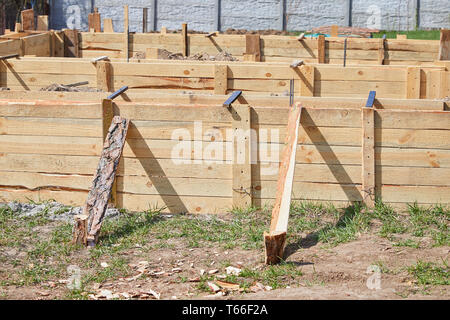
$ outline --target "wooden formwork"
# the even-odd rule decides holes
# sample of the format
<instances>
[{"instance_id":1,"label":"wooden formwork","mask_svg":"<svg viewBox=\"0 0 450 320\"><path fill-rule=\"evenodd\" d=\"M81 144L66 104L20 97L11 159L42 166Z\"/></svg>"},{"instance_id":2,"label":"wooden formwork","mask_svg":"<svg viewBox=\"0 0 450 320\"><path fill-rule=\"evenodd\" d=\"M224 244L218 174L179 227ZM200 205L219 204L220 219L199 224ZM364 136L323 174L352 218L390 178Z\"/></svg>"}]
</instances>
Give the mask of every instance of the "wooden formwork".
<instances>
[{"instance_id":1,"label":"wooden formwork","mask_svg":"<svg viewBox=\"0 0 450 320\"><path fill-rule=\"evenodd\" d=\"M38 90L53 83L65 84L89 80L90 85L106 91L114 91L125 85L132 89L142 89L164 91L190 91L220 94L226 94L237 89L249 94L264 94L289 95L289 81L294 79L294 94L298 96L338 97L365 97L371 89L377 91L377 97L388 98L434 99L449 96L450 73L445 65L432 67L416 66L353 66L345 67L321 64L309 64L293 68L284 63L266 63L262 64L247 62L178 62L155 60L142 63L106 61L92 62L88 59L50 58L23 58L0 61L0 85L12 89Z\"/></svg>"},{"instance_id":2,"label":"wooden formwork","mask_svg":"<svg viewBox=\"0 0 450 320\"><path fill-rule=\"evenodd\" d=\"M241 60L247 59L249 54L260 56L256 61L272 62L277 61L290 62L294 59L301 59L308 63L318 63L343 64L345 54L347 65L357 64L416 65L433 65L435 60L439 60L440 40L384 39L350 38L346 40L342 37L331 37L311 39L306 38L300 41L294 36L265 36L227 35L221 34L208 37L202 34L187 34L187 41L182 34L134 33L128 35L128 42L124 42L125 33L105 33L81 32L79 37L81 57L92 57L98 55L107 55L113 58L124 58L127 49L129 58L139 52L146 52L148 48L163 49L176 53L180 53L187 49L190 54L205 52L211 55L216 55L222 51L226 51ZM257 52L248 52L249 42L255 42L255 36L259 44Z\"/></svg>"},{"instance_id":3,"label":"wooden formwork","mask_svg":"<svg viewBox=\"0 0 450 320\"><path fill-rule=\"evenodd\" d=\"M285 138L288 110L287 106L262 106L243 104L233 105L230 109L218 104L164 104L116 101L112 103L41 100L4 100L0 101L0 201L53 199L67 204L82 205L86 200L98 162L105 133L105 126L115 114L131 120L126 143L118 172L116 195L117 206L133 210L144 210L154 206L165 207L164 212L216 213L224 211L239 203L251 203L257 207L274 202L282 146ZM389 204L401 206L416 201L420 204L450 203L450 112L441 110L403 110L383 108L383 99L379 99L380 108L373 110L373 122L366 122L361 107L335 107L331 101L328 106L310 107L305 99L298 137L295 174L292 200L326 201L341 206L376 195ZM244 145L244 153L249 161L249 170L242 170L242 163L236 163L227 151L237 152L238 145L232 142L234 130L252 128L256 133L248 136L250 143ZM373 133L374 148L363 148L363 132ZM373 187L364 182L363 176L369 169L375 177ZM368 156L373 157L373 166L362 160ZM416 100L404 100L396 105L407 104Z\"/></svg>"},{"instance_id":4,"label":"wooden formwork","mask_svg":"<svg viewBox=\"0 0 450 320\"><path fill-rule=\"evenodd\" d=\"M0 37L0 55L18 54L22 56L51 57L64 57L64 45L63 32L57 31L51 31L47 32L37 31L33 32L29 31L30 32L23 32L8 34Z\"/></svg>"}]
</instances>

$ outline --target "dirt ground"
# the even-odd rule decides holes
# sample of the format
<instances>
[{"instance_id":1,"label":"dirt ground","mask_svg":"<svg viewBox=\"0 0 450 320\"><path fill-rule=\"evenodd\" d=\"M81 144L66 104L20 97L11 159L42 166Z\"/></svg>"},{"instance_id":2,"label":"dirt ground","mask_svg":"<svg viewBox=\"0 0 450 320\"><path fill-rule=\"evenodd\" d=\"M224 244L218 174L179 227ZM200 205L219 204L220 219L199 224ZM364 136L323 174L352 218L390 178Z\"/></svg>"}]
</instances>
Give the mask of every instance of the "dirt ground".
<instances>
[{"instance_id":1,"label":"dirt ground","mask_svg":"<svg viewBox=\"0 0 450 320\"><path fill-rule=\"evenodd\" d=\"M405 238L406 234L398 234L395 239L379 236L381 223L373 221L369 230L355 233L354 239L331 246L317 240L315 233L306 229L290 239L286 248L286 260L281 266L264 266L264 252L260 243L260 231L266 229L267 223L251 225L244 215L236 220L228 215L221 217L165 217L161 219L145 218L145 224L129 215L110 222L104 228L103 239L96 249L70 248L71 225L61 221L49 221L42 217L17 218L9 215L0 227L0 299L245 299L449 299L448 282L448 259L450 250L448 245L433 245L433 238L426 236L420 237L420 246L394 245ZM73 273L68 266L79 268L81 276L86 284L80 290L68 289ZM437 281L426 263L445 266L439 270L441 279ZM237 275L226 271L231 266L237 269ZM423 283L424 275L429 276L427 285ZM206 239L206 242L192 243L197 239ZM245 239L234 236L240 233L245 234ZM418 270L422 272L418 278L413 275ZM295 215L291 222L300 224ZM222 229L224 234L211 234ZM323 213L319 220L327 220Z\"/></svg>"}]
</instances>

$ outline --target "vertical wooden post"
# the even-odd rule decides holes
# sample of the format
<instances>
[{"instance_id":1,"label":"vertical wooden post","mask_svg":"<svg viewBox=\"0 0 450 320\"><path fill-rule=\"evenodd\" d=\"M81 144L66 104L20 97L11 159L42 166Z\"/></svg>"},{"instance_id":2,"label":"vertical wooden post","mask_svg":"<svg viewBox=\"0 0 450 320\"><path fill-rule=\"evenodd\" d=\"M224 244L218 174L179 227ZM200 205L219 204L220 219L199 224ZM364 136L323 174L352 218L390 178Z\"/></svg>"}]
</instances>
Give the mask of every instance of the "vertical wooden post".
<instances>
[{"instance_id":1,"label":"vertical wooden post","mask_svg":"<svg viewBox=\"0 0 450 320\"><path fill-rule=\"evenodd\" d=\"M160 34L162 35L166 35L167 33L167 28L163 26L162 28L161 26Z\"/></svg>"},{"instance_id":2,"label":"vertical wooden post","mask_svg":"<svg viewBox=\"0 0 450 320\"><path fill-rule=\"evenodd\" d=\"M214 67L214 94L223 95L227 94L228 85L227 80L228 82L228 66L226 65L221 65L215 64Z\"/></svg>"},{"instance_id":3,"label":"vertical wooden post","mask_svg":"<svg viewBox=\"0 0 450 320\"><path fill-rule=\"evenodd\" d=\"M0 4L0 35L4 35L6 31L6 15L5 4Z\"/></svg>"},{"instance_id":4,"label":"vertical wooden post","mask_svg":"<svg viewBox=\"0 0 450 320\"><path fill-rule=\"evenodd\" d=\"M318 63L325 63L325 39L324 35L319 35L318 38Z\"/></svg>"},{"instance_id":5,"label":"vertical wooden post","mask_svg":"<svg viewBox=\"0 0 450 320\"><path fill-rule=\"evenodd\" d=\"M306 96L313 97L314 95L315 70L315 67L310 65L304 65L300 67L301 76L300 77L301 84L300 82L300 96Z\"/></svg>"},{"instance_id":6,"label":"vertical wooden post","mask_svg":"<svg viewBox=\"0 0 450 320\"><path fill-rule=\"evenodd\" d=\"M95 8L93 13L90 13L88 16L89 31L93 29L94 32L101 32L101 18L99 13L98 12L98 8Z\"/></svg>"},{"instance_id":7,"label":"vertical wooden post","mask_svg":"<svg viewBox=\"0 0 450 320\"><path fill-rule=\"evenodd\" d=\"M129 10L128 5L125 5L124 8L124 32L123 49L123 53L122 53L124 58L127 59L127 63L129 60Z\"/></svg>"},{"instance_id":8,"label":"vertical wooden post","mask_svg":"<svg viewBox=\"0 0 450 320\"><path fill-rule=\"evenodd\" d=\"M108 133L113 117L114 117L113 102L111 99L103 99L102 102L102 119L103 139L102 138L103 144L104 143L107 137ZM116 180L114 180L111 193L110 202L115 208L117 204L117 186Z\"/></svg>"},{"instance_id":9,"label":"vertical wooden post","mask_svg":"<svg viewBox=\"0 0 450 320\"><path fill-rule=\"evenodd\" d=\"M41 31L48 31L48 16L46 15L39 15L37 18L37 26L36 30Z\"/></svg>"},{"instance_id":10,"label":"vertical wooden post","mask_svg":"<svg viewBox=\"0 0 450 320\"><path fill-rule=\"evenodd\" d=\"M397 34L396 39L399 40L407 40L407 35L403 34Z\"/></svg>"},{"instance_id":11,"label":"vertical wooden post","mask_svg":"<svg viewBox=\"0 0 450 320\"><path fill-rule=\"evenodd\" d=\"M34 11L33 9L29 9L21 11L21 15L22 29L25 31L31 31L35 30Z\"/></svg>"},{"instance_id":12,"label":"vertical wooden post","mask_svg":"<svg viewBox=\"0 0 450 320\"><path fill-rule=\"evenodd\" d=\"M53 57L64 57L64 32L62 31L53 31L52 29L51 34L51 46L52 50L51 55Z\"/></svg>"},{"instance_id":13,"label":"vertical wooden post","mask_svg":"<svg viewBox=\"0 0 450 320\"><path fill-rule=\"evenodd\" d=\"M406 90L406 99L420 99L421 85L421 68L419 67L408 67L407 69Z\"/></svg>"},{"instance_id":14,"label":"vertical wooden post","mask_svg":"<svg viewBox=\"0 0 450 320\"><path fill-rule=\"evenodd\" d=\"M260 36L258 35L248 35L247 33L246 38L246 51L244 55L244 60L247 61L261 61L261 55Z\"/></svg>"},{"instance_id":15,"label":"vertical wooden post","mask_svg":"<svg viewBox=\"0 0 450 320\"><path fill-rule=\"evenodd\" d=\"M182 26L181 34L182 40L182 52L183 56L187 57L189 55L188 44L188 31L187 23L183 23Z\"/></svg>"},{"instance_id":16,"label":"vertical wooden post","mask_svg":"<svg viewBox=\"0 0 450 320\"><path fill-rule=\"evenodd\" d=\"M379 40L378 57L378 64L380 65L384 65L385 55L385 38L384 40L383 38Z\"/></svg>"},{"instance_id":17,"label":"vertical wooden post","mask_svg":"<svg viewBox=\"0 0 450 320\"><path fill-rule=\"evenodd\" d=\"M369 207L373 207L375 199L375 125L374 107L363 107L362 110L362 190L363 202Z\"/></svg>"},{"instance_id":18,"label":"vertical wooden post","mask_svg":"<svg viewBox=\"0 0 450 320\"><path fill-rule=\"evenodd\" d=\"M439 56L439 60L450 60L450 30L446 29L441 29L440 34L440 43Z\"/></svg>"},{"instance_id":19,"label":"vertical wooden post","mask_svg":"<svg viewBox=\"0 0 450 320\"><path fill-rule=\"evenodd\" d=\"M148 8L143 8L143 17L142 24L143 30L142 28L142 33L147 33L148 31Z\"/></svg>"},{"instance_id":20,"label":"vertical wooden post","mask_svg":"<svg viewBox=\"0 0 450 320\"><path fill-rule=\"evenodd\" d=\"M330 32L331 37L338 37L339 35L339 31L338 33L339 28L338 25L332 25L331 28L331 34Z\"/></svg>"},{"instance_id":21,"label":"vertical wooden post","mask_svg":"<svg viewBox=\"0 0 450 320\"><path fill-rule=\"evenodd\" d=\"M103 32L112 33L114 32L112 19L110 18L105 18L103 21Z\"/></svg>"},{"instance_id":22,"label":"vertical wooden post","mask_svg":"<svg viewBox=\"0 0 450 320\"><path fill-rule=\"evenodd\" d=\"M232 105L231 110L233 119L232 123L233 135L233 162L232 166L233 178L233 206L241 208L252 205L252 187L251 164L251 112L249 105ZM242 145L244 145L244 149L242 149Z\"/></svg>"},{"instance_id":23,"label":"vertical wooden post","mask_svg":"<svg viewBox=\"0 0 450 320\"><path fill-rule=\"evenodd\" d=\"M110 62L108 61L99 61L97 62L96 63L96 70L97 88L105 92L112 92L113 90L112 77L112 67Z\"/></svg>"},{"instance_id":24,"label":"vertical wooden post","mask_svg":"<svg viewBox=\"0 0 450 320\"><path fill-rule=\"evenodd\" d=\"M80 57L79 47L78 30L74 29L73 30L69 29L64 29L64 56L67 57Z\"/></svg>"}]
</instances>

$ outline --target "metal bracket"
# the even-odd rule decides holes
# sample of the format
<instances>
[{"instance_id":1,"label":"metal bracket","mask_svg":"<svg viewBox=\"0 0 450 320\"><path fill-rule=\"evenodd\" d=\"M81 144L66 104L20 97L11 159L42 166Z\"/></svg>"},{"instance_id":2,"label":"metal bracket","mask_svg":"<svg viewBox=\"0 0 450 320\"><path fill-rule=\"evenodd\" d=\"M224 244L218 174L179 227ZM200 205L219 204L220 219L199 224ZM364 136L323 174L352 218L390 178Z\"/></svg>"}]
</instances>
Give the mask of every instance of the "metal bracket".
<instances>
[{"instance_id":1,"label":"metal bracket","mask_svg":"<svg viewBox=\"0 0 450 320\"><path fill-rule=\"evenodd\" d=\"M21 56L18 54L12 54L10 55L0 56L0 60L5 60L13 58L17 58Z\"/></svg>"},{"instance_id":2,"label":"metal bracket","mask_svg":"<svg viewBox=\"0 0 450 320\"><path fill-rule=\"evenodd\" d=\"M95 64L99 61L105 60L109 60L109 57L107 56L102 56L98 57L91 59L91 62Z\"/></svg>"},{"instance_id":3,"label":"metal bracket","mask_svg":"<svg viewBox=\"0 0 450 320\"><path fill-rule=\"evenodd\" d=\"M107 99L113 100L114 99L123 93L128 90L128 86L124 86L107 97Z\"/></svg>"},{"instance_id":4,"label":"metal bracket","mask_svg":"<svg viewBox=\"0 0 450 320\"><path fill-rule=\"evenodd\" d=\"M376 94L376 91L370 91L366 105L366 108L373 108L374 103Z\"/></svg>"},{"instance_id":5,"label":"metal bracket","mask_svg":"<svg viewBox=\"0 0 450 320\"><path fill-rule=\"evenodd\" d=\"M224 107L230 107L233 102L237 100L242 93L242 91L234 91L232 94L223 104Z\"/></svg>"}]
</instances>

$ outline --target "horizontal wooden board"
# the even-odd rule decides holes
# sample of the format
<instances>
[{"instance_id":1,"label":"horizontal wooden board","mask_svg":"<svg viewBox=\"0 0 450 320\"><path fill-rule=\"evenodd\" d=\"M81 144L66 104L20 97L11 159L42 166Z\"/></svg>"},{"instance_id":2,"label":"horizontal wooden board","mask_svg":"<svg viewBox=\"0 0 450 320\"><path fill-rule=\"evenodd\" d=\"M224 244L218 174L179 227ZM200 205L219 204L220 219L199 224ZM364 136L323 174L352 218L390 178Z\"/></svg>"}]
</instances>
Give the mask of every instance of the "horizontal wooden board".
<instances>
[{"instance_id":1,"label":"horizontal wooden board","mask_svg":"<svg viewBox=\"0 0 450 320\"><path fill-rule=\"evenodd\" d=\"M30 135L53 136L92 137L103 137L103 132L101 120L91 119L72 119L50 118L9 117L0 117L0 135Z\"/></svg>"},{"instance_id":2,"label":"horizontal wooden board","mask_svg":"<svg viewBox=\"0 0 450 320\"><path fill-rule=\"evenodd\" d=\"M13 101L9 100L0 100L0 116L7 117L29 117L52 118L64 118L87 119L100 119L102 115L101 103L97 102L80 102L54 101L25 101L17 100Z\"/></svg>"},{"instance_id":3,"label":"horizontal wooden board","mask_svg":"<svg viewBox=\"0 0 450 320\"><path fill-rule=\"evenodd\" d=\"M179 196L144 195L128 194L118 192L117 195L118 206L121 207L128 208L129 210L140 211L151 209L161 209L162 212L175 214L187 212L197 214L212 214L225 213L231 211L232 207L232 198L212 197L201 197Z\"/></svg>"}]
</instances>

